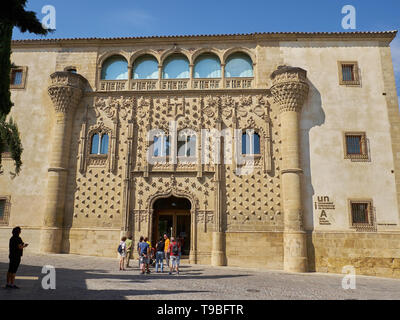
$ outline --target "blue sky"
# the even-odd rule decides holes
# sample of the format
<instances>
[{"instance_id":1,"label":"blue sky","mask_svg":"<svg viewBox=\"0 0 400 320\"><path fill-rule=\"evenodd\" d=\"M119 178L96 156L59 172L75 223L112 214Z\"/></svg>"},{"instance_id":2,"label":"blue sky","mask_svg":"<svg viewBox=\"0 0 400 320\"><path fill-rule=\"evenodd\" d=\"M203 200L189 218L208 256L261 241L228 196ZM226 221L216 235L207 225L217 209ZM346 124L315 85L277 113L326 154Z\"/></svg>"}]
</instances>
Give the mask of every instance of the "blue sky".
<instances>
[{"instance_id":1,"label":"blue sky","mask_svg":"<svg viewBox=\"0 0 400 320\"><path fill-rule=\"evenodd\" d=\"M260 0L249 0L245 1L229 0L167 0L138 1L126 0L67 0L29 0L27 9L36 11L40 20L45 16L41 12L43 5L53 5L56 9L56 31L46 38L107 37L138 36L237 33L298 31L312 32L319 31L347 31L342 29L341 23L343 16L341 10L344 5L353 5L356 9L356 31L373 31L396 30L400 29L400 0L282 0L278 1ZM400 92L400 35L392 42L392 53L399 96ZM15 28L12 39L30 39L41 37L28 33L22 34Z\"/></svg>"}]
</instances>

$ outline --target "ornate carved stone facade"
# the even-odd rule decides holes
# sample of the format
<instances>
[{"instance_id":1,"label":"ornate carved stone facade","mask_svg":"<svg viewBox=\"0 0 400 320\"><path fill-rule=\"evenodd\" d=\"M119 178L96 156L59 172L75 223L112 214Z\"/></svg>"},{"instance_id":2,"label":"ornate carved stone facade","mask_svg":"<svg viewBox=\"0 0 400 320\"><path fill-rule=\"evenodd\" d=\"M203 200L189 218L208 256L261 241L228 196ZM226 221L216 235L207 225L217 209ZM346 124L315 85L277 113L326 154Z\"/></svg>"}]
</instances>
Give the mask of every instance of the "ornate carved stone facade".
<instances>
[{"instance_id":1,"label":"ornate carved stone facade","mask_svg":"<svg viewBox=\"0 0 400 320\"><path fill-rule=\"evenodd\" d=\"M366 66L378 53L386 57L384 50L393 37L393 33L348 35L336 34L306 34L311 44L292 34L205 37L200 44L198 38L154 39L113 39L100 41L94 53L88 43L71 43L71 52L58 52L57 45L45 42L14 42L14 58L22 66L32 55L23 51L28 46L36 50L47 44L54 65L37 72L35 84L27 77L27 90L32 86L42 92L37 99L36 92L26 91L36 99L31 116L42 113L43 126L34 128L42 145L30 158L24 160L25 167L39 167L34 209L41 214L21 221L12 208L23 202L25 173L14 182L6 181L16 192L0 190L0 197L11 199L10 226L16 223L31 227L30 235L37 251L114 256L120 235L133 234L135 242L142 234L153 240L160 235L162 224L171 223L171 232L177 236L180 223L187 227L180 234L187 238L189 262L217 265L259 266L297 272L312 270L339 271L339 263L347 263L346 256L355 256L353 263L362 263L366 253L350 241L368 236L349 227L348 199L373 198L377 220L373 234L375 274L384 274L378 263L391 257L396 265L400 258L399 248L391 248L383 254L378 245L383 233L390 233L394 239L400 239L398 220L398 173L385 173L377 177L372 171L388 172L399 163L395 156L376 160L394 139L389 127L397 124L397 114L379 123L372 119L363 119L355 125L343 119L351 117L347 101L358 101L353 113L363 105L376 111L377 104L384 111L395 108L371 88L375 101L373 109L359 92L364 88L343 88L337 83L337 74L320 76L325 66L318 65L321 56L332 60L332 68L337 73L337 61L361 59L357 64ZM342 149L342 132L365 131L371 140L372 160L354 166L337 152ZM188 60L188 79L164 79L162 73L168 57L174 54L183 54ZM221 76L216 78L196 78L196 61L203 54L214 54L220 60ZM128 79L102 79L102 68L106 60L115 55L123 56L127 63ZM252 63L252 76L231 77L225 72L231 55L240 52L246 54ZM158 63L158 79L134 79L134 61L144 55L151 55ZM169 199L174 206L176 199L186 199L190 205L175 212L168 223L172 208L159 208L160 201ZM258 136L257 152L242 150L244 131L252 139ZM183 155L177 152L181 139L195 141L193 148ZM376 47L359 49L352 39L359 41L376 41ZM14 97L18 109L29 98L19 91ZM392 81L385 79L386 97L395 95ZM373 66L376 75L391 68L385 59L383 65ZM168 147L155 156L155 139ZM23 142L28 156L35 144L27 138ZM374 83L365 72L362 84L370 89ZM339 254L329 250L336 241L344 247ZM386 196L378 195L382 180L386 183ZM321 194L328 194L329 204L318 203ZM22 136L28 137L28 125L22 123ZM58 71L72 66L79 74ZM320 49L311 45L323 38L325 42ZM400 268L393 265L388 268L395 277ZM375 121L375 127L361 127L369 121ZM371 55L370 60L362 61L366 51ZM341 41L349 41L346 49L341 48ZM35 74L35 65L29 65L30 74ZM340 233L350 242L340 242ZM304 55L296 55L297 50L304 50ZM1 185L7 178L0 176ZM322 215L320 208L328 208ZM298 49L300 41L305 48Z\"/></svg>"}]
</instances>

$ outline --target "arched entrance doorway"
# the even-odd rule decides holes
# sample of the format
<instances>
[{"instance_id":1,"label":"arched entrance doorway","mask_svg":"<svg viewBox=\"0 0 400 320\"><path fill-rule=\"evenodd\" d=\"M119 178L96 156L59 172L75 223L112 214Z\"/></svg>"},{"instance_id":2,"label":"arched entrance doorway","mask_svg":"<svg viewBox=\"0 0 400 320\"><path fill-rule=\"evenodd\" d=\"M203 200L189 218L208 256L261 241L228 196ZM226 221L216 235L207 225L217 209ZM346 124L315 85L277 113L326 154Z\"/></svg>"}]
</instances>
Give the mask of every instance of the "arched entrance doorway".
<instances>
[{"instance_id":1,"label":"arched entrance doorway","mask_svg":"<svg viewBox=\"0 0 400 320\"><path fill-rule=\"evenodd\" d=\"M158 241L158 239L166 233L170 237L179 238L182 244L182 256L189 256L190 250L191 228L191 202L185 198L180 198L173 196L166 198L161 198L155 201L153 207L153 224L152 237L153 241Z\"/></svg>"}]
</instances>

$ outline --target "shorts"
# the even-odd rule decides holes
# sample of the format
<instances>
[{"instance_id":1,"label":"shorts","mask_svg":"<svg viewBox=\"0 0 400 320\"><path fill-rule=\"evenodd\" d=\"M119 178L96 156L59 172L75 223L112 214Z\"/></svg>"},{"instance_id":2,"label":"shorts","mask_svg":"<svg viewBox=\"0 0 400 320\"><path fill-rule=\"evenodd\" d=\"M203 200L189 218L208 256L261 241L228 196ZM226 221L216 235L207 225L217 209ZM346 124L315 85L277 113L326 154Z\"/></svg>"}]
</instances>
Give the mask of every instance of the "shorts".
<instances>
[{"instance_id":1,"label":"shorts","mask_svg":"<svg viewBox=\"0 0 400 320\"><path fill-rule=\"evenodd\" d=\"M149 264L150 263L150 259L147 257L140 257L140 263L143 264Z\"/></svg>"},{"instance_id":2,"label":"shorts","mask_svg":"<svg viewBox=\"0 0 400 320\"><path fill-rule=\"evenodd\" d=\"M175 266L179 266L179 256L175 256L171 255L170 257L172 268L177 267Z\"/></svg>"},{"instance_id":3,"label":"shorts","mask_svg":"<svg viewBox=\"0 0 400 320\"><path fill-rule=\"evenodd\" d=\"M12 274L16 274L21 261L21 260L20 256L19 258L10 258L10 260L8 272Z\"/></svg>"}]
</instances>

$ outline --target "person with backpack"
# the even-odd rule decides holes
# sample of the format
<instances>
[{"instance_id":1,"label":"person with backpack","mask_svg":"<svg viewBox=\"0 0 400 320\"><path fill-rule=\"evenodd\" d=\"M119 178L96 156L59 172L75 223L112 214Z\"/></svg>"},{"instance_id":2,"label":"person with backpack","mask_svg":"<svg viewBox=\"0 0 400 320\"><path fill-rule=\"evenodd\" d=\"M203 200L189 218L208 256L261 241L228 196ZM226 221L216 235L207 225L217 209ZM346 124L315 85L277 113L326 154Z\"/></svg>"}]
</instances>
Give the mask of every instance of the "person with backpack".
<instances>
[{"instance_id":1,"label":"person with backpack","mask_svg":"<svg viewBox=\"0 0 400 320\"><path fill-rule=\"evenodd\" d=\"M137 248L138 258L139 270L141 267L141 258L140 247L140 243L142 243L144 239L144 238L145 237L141 236L138 243L137 244Z\"/></svg>"},{"instance_id":2,"label":"person with backpack","mask_svg":"<svg viewBox=\"0 0 400 320\"><path fill-rule=\"evenodd\" d=\"M127 238L122 236L121 241L118 247L118 254L120 259L119 264L119 270L121 271L125 271L125 267L126 249L126 244L125 242Z\"/></svg>"},{"instance_id":3,"label":"person with backpack","mask_svg":"<svg viewBox=\"0 0 400 320\"><path fill-rule=\"evenodd\" d=\"M140 260L141 264L140 263L141 274L144 274L147 270L147 273L150 273L149 268L149 263L150 253L150 248L149 244L145 241L143 241L139 243Z\"/></svg>"},{"instance_id":4,"label":"person with backpack","mask_svg":"<svg viewBox=\"0 0 400 320\"><path fill-rule=\"evenodd\" d=\"M161 273L163 273L163 267L164 251L165 245L163 237L160 237L160 238L156 246L156 273L158 273L159 265L161 265Z\"/></svg>"},{"instance_id":5,"label":"person with backpack","mask_svg":"<svg viewBox=\"0 0 400 320\"><path fill-rule=\"evenodd\" d=\"M180 244L176 241L174 237L171 237L171 242L168 251L170 255L171 264L170 266L170 270L169 274L171 275L174 268L178 275L179 275L179 254L181 250Z\"/></svg>"},{"instance_id":6,"label":"person with backpack","mask_svg":"<svg viewBox=\"0 0 400 320\"><path fill-rule=\"evenodd\" d=\"M179 266L180 264L181 259L183 244L183 238L179 237L178 240L177 239L179 245L181 249L179 252L178 263Z\"/></svg>"},{"instance_id":7,"label":"person with backpack","mask_svg":"<svg viewBox=\"0 0 400 320\"><path fill-rule=\"evenodd\" d=\"M148 257L147 261L148 261L146 265L146 271L149 275L151 273L150 270L150 265L152 261L152 246L150 242L148 237L146 237L144 238L144 242L146 242L148 244L150 253L149 252L147 259Z\"/></svg>"}]
</instances>

